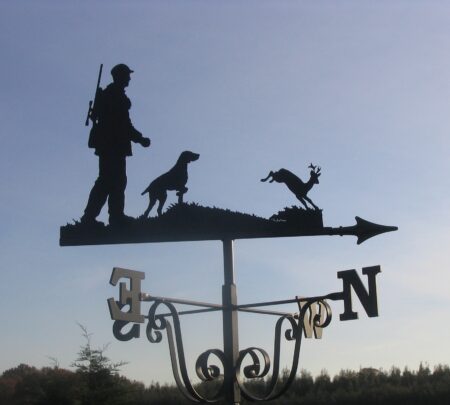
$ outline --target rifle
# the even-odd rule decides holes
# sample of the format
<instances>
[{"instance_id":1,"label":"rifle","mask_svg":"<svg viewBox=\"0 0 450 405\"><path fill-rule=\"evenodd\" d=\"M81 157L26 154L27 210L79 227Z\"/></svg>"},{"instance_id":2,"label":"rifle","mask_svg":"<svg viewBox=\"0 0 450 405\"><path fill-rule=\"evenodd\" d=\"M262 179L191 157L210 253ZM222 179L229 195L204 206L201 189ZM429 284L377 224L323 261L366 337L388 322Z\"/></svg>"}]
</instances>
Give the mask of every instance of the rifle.
<instances>
[{"instance_id":1,"label":"rifle","mask_svg":"<svg viewBox=\"0 0 450 405\"><path fill-rule=\"evenodd\" d=\"M93 117L93 112L95 108L96 99L100 89L100 84L103 66L103 64L100 65L100 66L97 83L94 99L89 101L89 105L85 123L85 127L89 125L89 119L91 119L94 123L95 124L96 117Z\"/></svg>"}]
</instances>

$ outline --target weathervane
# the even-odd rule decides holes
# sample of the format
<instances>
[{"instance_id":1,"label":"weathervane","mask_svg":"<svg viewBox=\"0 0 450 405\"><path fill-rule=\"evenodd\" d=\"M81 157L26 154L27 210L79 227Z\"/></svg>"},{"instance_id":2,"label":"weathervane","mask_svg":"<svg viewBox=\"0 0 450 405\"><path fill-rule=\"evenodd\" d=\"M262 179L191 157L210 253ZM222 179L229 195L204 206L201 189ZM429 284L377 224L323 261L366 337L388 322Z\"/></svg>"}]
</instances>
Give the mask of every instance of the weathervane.
<instances>
[{"instance_id":1,"label":"weathervane","mask_svg":"<svg viewBox=\"0 0 450 405\"><path fill-rule=\"evenodd\" d=\"M183 198L187 192L188 164L198 160L201 155L188 151L182 152L173 168L154 179L142 194L149 194L149 205L141 217L135 218L124 215L124 194L126 183L125 160L131 153L131 141L150 146L150 140L133 128L127 111L131 105L123 90L129 84L131 69L121 63L112 69L114 82L104 90L99 87L102 67L99 74L95 100L90 103L87 122L91 119L92 123L89 146L95 148L100 162L99 175L91 191L82 220L60 227L60 246L187 241L218 240L223 244L224 278L221 303L210 303L156 296L143 292L141 286L146 273L120 268L114 268L109 282L115 287L119 282L119 299L109 298L108 304L113 324L113 335L122 342L140 337L141 326L147 322L145 333L150 343L160 343L163 338L163 330L167 335L173 372L177 385L186 397L197 402L214 402L224 397L228 404L239 405L242 396L253 401L274 399L283 394L293 382L298 368L302 338L321 338L323 330L331 322L332 314L328 301L343 301L345 311L339 316L342 321L358 318L352 307L352 291L356 294L368 317L378 316L376 277L381 271L380 266L364 267L361 273L367 277L367 289L355 270L339 271L336 276L342 280L342 291L311 297L299 296L285 300L238 304L233 261L233 241L238 239L333 235L355 235L358 244L381 233L397 230L397 227L379 225L357 217L354 226L327 227L323 225L322 212L307 195L315 184L319 183L321 168L310 163L310 179L304 182L287 168L271 172L262 181L284 183L304 207L287 207L269 218L186 202ZM198 314L220 310L223 321L223 349L208 349L199 356L195 365L196 376L206 383L213 383L217 390L209 396L200 393L192 384L186 363L181 329L180 316ZM239 349L238 312L249 312L262 315L277 316L272 360L265 350L255 347ZM293 342L294 349L288 378L280 378L280 349L283 342ZM245 381L268 376L270 370L271 374L264 393L259 395L251 391ZM105 225L96 219L107 199L109 207L109 225ZM296 306L295 312L280 312L267 308L290 303ZM176 191L178 201L163 212L169 191ZM198 309L177 311L176 304L189 305ZM150 212L158 201L157 216L149 217ZM145 315L142 307L146 303L151 304Z\"/></svg>"}]
</instances>

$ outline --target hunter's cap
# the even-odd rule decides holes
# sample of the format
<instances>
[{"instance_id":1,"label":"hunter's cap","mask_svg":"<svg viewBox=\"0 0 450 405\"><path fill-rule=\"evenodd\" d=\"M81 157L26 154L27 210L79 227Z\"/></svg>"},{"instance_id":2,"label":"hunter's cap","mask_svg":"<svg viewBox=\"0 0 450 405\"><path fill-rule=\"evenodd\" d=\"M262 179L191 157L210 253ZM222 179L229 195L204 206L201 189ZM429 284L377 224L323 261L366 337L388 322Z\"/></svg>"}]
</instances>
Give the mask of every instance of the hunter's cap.
<instances>
[{"instance_id":1,"label":"hunter's cap","mask_svg":"<svg viewBox=\"0 0 450 405\"><path fill-rule=\"evenodd\" d=\"M113 77L117 75L125 74L129 74L134 72L134 71L130 69L127 65L123 64L116 64L111 70L111 74Z\"/></svg>"}]
</instances>

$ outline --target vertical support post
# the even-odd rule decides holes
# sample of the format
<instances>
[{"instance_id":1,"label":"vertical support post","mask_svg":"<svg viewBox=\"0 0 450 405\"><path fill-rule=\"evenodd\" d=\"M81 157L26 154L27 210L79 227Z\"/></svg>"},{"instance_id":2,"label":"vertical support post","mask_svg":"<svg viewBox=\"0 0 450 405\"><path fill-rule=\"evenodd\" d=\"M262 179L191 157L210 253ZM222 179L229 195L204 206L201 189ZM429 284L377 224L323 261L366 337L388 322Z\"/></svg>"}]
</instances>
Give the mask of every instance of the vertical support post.
<instances>
[{"instance_id":1,"label":"vertical support post","mask_svg":"<svg viewBox=\"0 0 450 405\"><path fill-rule=\"evenodd\" d=\"M224 353L226 361L224 373L224 387L226 403L230 405L240 405L240 390L236 380L236 365L239 354L238 329L238 313L234 306L237 306L237 295L234 277L233 250L233 240L229 239L223 241L224 269L224 284L222 288L223 320L223 329Z\"/></svg>"}]
</instances>

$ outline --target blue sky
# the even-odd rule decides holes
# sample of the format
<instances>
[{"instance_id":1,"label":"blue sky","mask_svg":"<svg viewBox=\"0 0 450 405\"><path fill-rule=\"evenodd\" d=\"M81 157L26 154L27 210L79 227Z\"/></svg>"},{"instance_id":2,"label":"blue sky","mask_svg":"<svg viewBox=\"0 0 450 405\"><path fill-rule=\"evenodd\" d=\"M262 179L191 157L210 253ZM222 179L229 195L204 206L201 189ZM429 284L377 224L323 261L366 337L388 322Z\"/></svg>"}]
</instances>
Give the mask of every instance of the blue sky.
<instances>
[{"instance_id":1,"label":"blue sky","mask_svg":"<svg viewBox=\"0 0 450 405\"><path fill-rule=\"evenodd\" d=\"M297 201L282 185L258 182L268 171L286 167L305 179L310 161L323 167L320 182L309 195L322 208L325 226L353 225L355 215L377 223L399 226L399 231L374 238L357 247L354 237L297 238L238 241L234 244L239 303L330 293L342 289L336 271L380 264L383 272L378 276L380 317L368 319L360 306L358 321L339 322L342 303L333 303L334 319L321 341L307 341L302 348L301 367L318 374L322 368L334 373L343 368L406 366L416 368L421 361L433 365L449 360L450 276L449 154L450 146L450 4L439 1L224 1L38 1L0 1L1 92L0 97L2 147L0 151L1 226L0 239L1 274L0 293L0 372L24 362L38 367L51 364L47 356L56 357L62 367L69 367L82 341L78 321L94 334L93 344L111 343L108 353L112 359L130 361L123 369L125 376L145 382L173 382L166 341L156 345L142 339L124 343L114 340L106 300L119 292L107 283L114 265L146 272L143 290L152 294L219 302L223 279L221 242L207 242L59 248L59 226L80 218L97 171L97 159L87 147L88 130L83 126L88 102L93 95L99 63L104 63L103 87L110 82L109 69L122 61L135 70L127 92L133 103L131 114L134 125L153 140L151 149L137 147L128 162L127 213L136 217L146 209L146 199L139 194L151 180L171 167L181 151L189 149L202 155L190 168L188 201L268 216ZM206 349L221 347L221 321L218 315L183 319L189 362ZM274 319L240 316L241 348L258 345L271 352Z\"/></svg>"}]
</instances>

